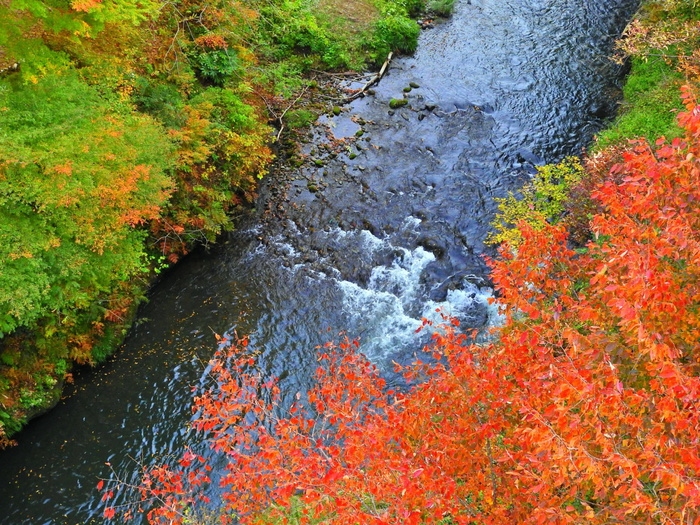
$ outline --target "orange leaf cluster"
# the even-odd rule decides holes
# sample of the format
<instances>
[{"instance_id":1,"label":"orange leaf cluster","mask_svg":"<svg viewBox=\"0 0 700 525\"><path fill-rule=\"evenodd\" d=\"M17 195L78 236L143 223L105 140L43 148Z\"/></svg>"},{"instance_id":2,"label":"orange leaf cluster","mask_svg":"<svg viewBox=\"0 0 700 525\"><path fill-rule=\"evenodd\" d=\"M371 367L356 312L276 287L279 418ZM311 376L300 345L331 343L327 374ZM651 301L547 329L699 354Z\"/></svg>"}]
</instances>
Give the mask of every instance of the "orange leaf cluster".
<instances>
[{"instance_id":1,"label":"orange leaf cluster","mask_svg":"<svg viewBox=\"0 0 700 525\"><path fill-rule=\"evenodd\" d=\"M71 8L75 11L88 13L102 6L102 0L71 0Z\"/></svg>"},{"instance_id":2,"label":"orange leaf cluster","mask_svg":"<svg viewBox=\"0 0 700 525\"><path fill-rule=\"evenodd\" d=\"M196 38L194 41L199 46L210 49L228 49L228 44L225 39L225 38L220 35L213 34L209 33Z\"/></svg>"}]
</instances>

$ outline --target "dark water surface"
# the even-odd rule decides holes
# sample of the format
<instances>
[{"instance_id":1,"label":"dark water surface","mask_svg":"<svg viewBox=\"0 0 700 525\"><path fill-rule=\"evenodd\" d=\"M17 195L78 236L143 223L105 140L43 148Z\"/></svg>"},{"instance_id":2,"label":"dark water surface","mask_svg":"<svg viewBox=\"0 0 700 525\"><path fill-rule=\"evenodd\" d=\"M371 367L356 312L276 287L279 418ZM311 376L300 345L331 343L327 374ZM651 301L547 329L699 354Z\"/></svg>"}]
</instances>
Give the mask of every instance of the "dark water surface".
<instances>
[{"instance_id":1,"label":"dark water surface","mask_svg":"<svg viewBox=\"0 0 700 525\"><path fill-rule=\"evenodd\" d=\"M199 385L206 362L217 347L212 333L249 333L260 352L260 366L281 377L288 396L305 387L315 364L315 346L336 337L341 330L361 339L363 350L378 363L408 359L421 342L414 333L423 316L436 316L435 308L460 317L467 326L480 327L492 322L483 241L495 209L493 199L521 185L539 164L579 153L614 110L622 72L607 59L612 43L636 8L636 0L475 0L459 2L453 20L423 32L416 56L395 60L373 95L352 102L339 116L323 117L314 141L304 147L311 160L297 172L272 175L262 192L257 213L210 253L191 256L162 280L140 312L140 318L117 357L98 370L80 373L57 409L33 422L18 438L19 446L0 454L0 525L101 523L97 478L111 476L107 461L125 478L138 461L150 464L180 451L187 441L191 387ZM389 100L406 96L409 104L390 112ZM404 94L411 81L419 86Z\"/></svg>"}]
</instances>

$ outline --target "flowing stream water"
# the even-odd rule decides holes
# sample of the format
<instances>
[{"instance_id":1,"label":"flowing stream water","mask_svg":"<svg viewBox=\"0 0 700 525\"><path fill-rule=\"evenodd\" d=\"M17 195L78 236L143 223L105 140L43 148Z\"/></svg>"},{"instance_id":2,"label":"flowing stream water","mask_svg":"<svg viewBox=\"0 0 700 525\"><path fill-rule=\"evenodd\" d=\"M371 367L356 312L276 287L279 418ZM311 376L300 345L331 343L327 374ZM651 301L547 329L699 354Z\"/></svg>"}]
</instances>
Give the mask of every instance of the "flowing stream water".
<instances>
[{"instance_id":1,"label":"flowing stream water","mask_svg":"<svg viewBox=\"0 0 700 525\"><path fill-rule=\"evenodd\" d=\"M242 219L238 229L207 253L195 253L166 275L152 291L121 351L101 368L79 372L57 408L32 422L18 437L19 445L0 454L0 525L102 523L97 480L112 475L106 461L124 478L131 479L137 463L152 464L180 451L192 437L187 430L192 387L200 384L206 362L217 348L213 333L249 333L261 367L282 378L285 395L293 395L308 384L316 362L316 346L346 333L362 342L362 350L379 365L408 359L424 343L414 332L423 317L437 317L436 309L461 319L464 325L479 328L494 321L487 300L491 292L483 255L492 252L483 243L495 210L494 199L516 189L532 175L536 165L581 152L616 109L623 70L608 59L613 44L638 5L636 0L461 0L452 19L423 32L415 56L396 59L373 93L346 105L341 113L320 118L313 140L303 146L309 159L302 168L271 174L262 189L256 212ZM407 105L391 110L390 99L406 98Z\"/></svg>"}]
</instances>

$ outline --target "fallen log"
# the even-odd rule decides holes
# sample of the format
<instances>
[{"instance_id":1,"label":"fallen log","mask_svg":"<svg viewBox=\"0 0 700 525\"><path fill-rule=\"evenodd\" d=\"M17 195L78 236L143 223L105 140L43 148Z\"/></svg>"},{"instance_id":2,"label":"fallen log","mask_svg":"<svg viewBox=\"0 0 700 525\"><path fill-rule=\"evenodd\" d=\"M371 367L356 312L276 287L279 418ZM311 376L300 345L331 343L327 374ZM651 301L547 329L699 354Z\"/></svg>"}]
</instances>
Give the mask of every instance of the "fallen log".
<instances>
[{"instance_id":1,"label":"fallen log","mask_svg":"<svg viewBox=\"0 0 700 525\"><path fill-rule=\"evenodd\" d=\"M361 89L349 96L343 99L342 103L347 103L352 101L364 95L370 87L378 83L384 75L388 68L393 57L393 52L390 52L387 57L382 66L379 72L370 79Z\"/></svg>"}]
</instances>

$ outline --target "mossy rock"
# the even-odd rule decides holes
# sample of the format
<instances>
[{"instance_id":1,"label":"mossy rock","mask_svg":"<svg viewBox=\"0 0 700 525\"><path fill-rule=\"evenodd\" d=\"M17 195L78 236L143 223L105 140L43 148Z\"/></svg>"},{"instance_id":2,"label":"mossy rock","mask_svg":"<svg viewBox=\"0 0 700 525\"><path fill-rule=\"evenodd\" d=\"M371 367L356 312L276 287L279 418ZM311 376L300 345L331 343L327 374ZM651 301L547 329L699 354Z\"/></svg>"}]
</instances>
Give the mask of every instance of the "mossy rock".
<instances>
[{"instance_id":1,"label":"mossy rock","mask_svg":"<svg viewBox=\"0 0 700 525\"><path fill-rule=\"evenodd\" d=\"M304 109L299 109L297 110L293 110L288 112L286 118L287 125L291 129L295 129L304 128L310 126L316 119L317 115L311 111Z\"/></svg>"},{"instance_id":2,"label":"mossy rock","mask_svg":"<svg viewBox=\"0 0 700 525\"><path fill-rule=\"evenodd\" d=\"M409 103L407 99L398 99L392 98L389 103L390 108L395 109L405 106Z\"/></svg>"}]
</instances>

